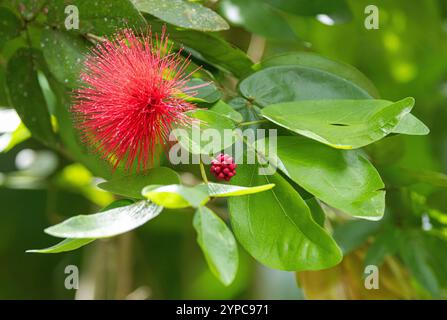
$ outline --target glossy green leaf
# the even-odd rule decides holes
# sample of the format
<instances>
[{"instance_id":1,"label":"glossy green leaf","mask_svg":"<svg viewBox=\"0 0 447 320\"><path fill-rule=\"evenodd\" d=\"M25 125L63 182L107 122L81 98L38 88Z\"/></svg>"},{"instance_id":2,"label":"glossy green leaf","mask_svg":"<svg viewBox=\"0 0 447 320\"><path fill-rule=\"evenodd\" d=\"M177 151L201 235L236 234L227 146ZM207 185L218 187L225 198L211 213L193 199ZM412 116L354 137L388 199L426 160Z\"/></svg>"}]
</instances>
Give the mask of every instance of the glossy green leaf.
<instances>
[{"instance_id":1,"label":"glossy green leaf","mask_svg":"<svg viewBox=\"0 0 447 320\"><path fill-rule=\"evenodd\" d=\"M99 36L112 34L119 30L127 27L131 27L140 30L145 28L146 24L144 18L135 7L130 0L122 0L118 1L102 0L89 1L81 0L72 0L68 3L77 7L79 15L79 31L83 33L91 33ZM63 0L53 0L49 6L48 19L49 24L65 29L65 22L67 18L72 17L74 13L70 11L65 12L67 5L67 1Z\"/></svg>"},{"instance_id":2,"label":"glossy green leaf","mask_svg":"<svg viewBox=\"0 0 447 320\"><path fill-rule=\"evenodd\" d=\"M279 136L277 140L276 150L266 150L269 159L290 178L307 191L331 206L357 217L375 220L380 219L383 215L385 207L385 196L384 185L378 172L372 165L360 152L353 150L337 150L306 138L295 136ZM268 140L259 141L258 146L270 146Z\"/></svg>"},{"instance_id":3,"label":"glossy green leaf","mask_svg":"<svg viewBox=\"0 0 447 320\"><path fill-rule=\"evenodd\" d=\"M32 135L46 145L53 145L55 141L55 136L51 125L49 112L42 92L38 81L36 67L42 58L38 50L21 48L17 51L8 63L7 67L6 78L11 102L25 125ZM30 107L30 101L32 101L32 107Z\"/></svg>"},{"instance_id":4,"label":"glossy green leaf","mask_svg":"<svg viewBox=\"0 0 447 320\"><path fill-rule=\"evenodd\" d=\"M235 123L227 117L213 111L198 109L187 113L193 120L192 124L188 126L183 126L178 128L172 132L183 148L194 154L214 154L233 144L234 140L232 131L235 127Z\"/></svg>"},{"instance_id":5,"label":"glossy green leaf","mask_svg":"<svg viewBox=\"0 0 447 320\"><path fill-rule=\"evenodd\" d=\"M66 86L73 88L79 85L79 78L85 56L88 51L88 42L78 35L74 33L65 32L51 29L44 29L41 38L41 46L48 68L57 80Z\"/></svg>"},{"instance_id":6,"label":"glossy green leaf","mask_svg":"<svg viewBox=\"0 0 447 320\"><path fill-rule=\"evenodd\" d=\"M224 30L229 28L227 22L214 11L197 3L183 0L132 0L138 10L152 15L171 24L184 28L202 31L217 31Z\"/></svg>"},{"instance_id":7,"label":"glossy green leaf","mask_svg":"<svg viewBox=\"0 0 447 320\"><path fill-rule=\"evenodd\" d=\"M319 225L324 228L324 226L326 215L320 204L316 198L314 197L313 197L306 200L305 201L311 212L313 220Z\"/></svg>"},{"instance_id":8,"label":"glossy green leaf","mask_svg":"<svg viewBox=\"0 0 447 320\"><path fill-rule=\"evenodd\" d=\"M203 206L198 208L195 214L193 224L197 234L197 241L203 252L206 260L211 271L224 285L228 285L232 283L236 275L238 267L238 253L236 241L232 233L225 223L213 212L209 209Z\"/></svg>"},{"instance_id":9,"label":"glossy green leaf","mask_svg":"<svg viewBox=\"0 0 447 320\"><path fill-rule=\"evenodd\" d=\"M271 183L275 183L275 188L264 192L238 197L230 197L229 204L231 222L235 234L238 240L250 254L260 262L272 268L284 270L293 270L298 271L324 269L335 265L341 261L341 253L334 240L328 235L326 231L313 220L309 209L304 201L288 182L278 174L267 176L258 174L258 165L240 165L238 169L238 175L233 178L235 184L251 186L257 186Z\"/></svg>"},{"instance_id":10,"label":"glossy green leaf","mask_svg":"<svg viewBox=\"0 0 447 320\"><path fill-rule=\"evenodd\" d=\"M410 112L414 104L414 99L410 97L394 103L384 100L327 100L299 101L276 104L266 107L261 111L264 117L282 127L335 148L344 149L353 149L365 146L381 139L392 132L401 119Z\"/></svg>"},{"instance_id":11,"label":"glossy green leaf","mask_svg":"<svg viewBox=\"0 0 447 320\"><path fill-rule=\"evenodd\" d=\"M247 195L256 193L261 192L272 189L276 185L272 184L269 184L252 187L246 187L234 185L214 183L211 182L205 185L208 187L208 192L211 197L227 197Z\"/></svg>"},{"instance_id":12,"label":"glossy green leaf","mask_svg":"<svg viewBox=\"0 0 447 320\"><path fill-rule=\"evenodd\" d=\"M1 50L8 41L20 35L22 24L19 18L9 9L4 7L0 7L0 19L1 23L0 34L0 48Z\"/></svg>"},{"instance_id":13,"label":"glossy green leaf","mask_svg":"<svg viewBox=\"0 0 447 320\"><path fill-rule=\"evenodd\" d=\"M210 110L228 117L232 120L238 123L243 121L243 116L233 108L223 101L219 100L218 102L214 104L212 108L210 108Z\"/></svg>"},{"instance_id":14,"label":"glossy green leaf","mask_svg":"<svg viewBox=\"0 0 447 320\"><path fill-rule=\"evenodd\" d=\"M98 185L99 188L119 195L139 199L144 199L145 197L141 195L141 190L146 186L152 184L162 185L165 184L175 184L180 183L179 175L174 171L168 168L162 167L158 167L138 174L127 175L122 177L113 177L109 180Z\"/></svg>"},{"instance_id":15,"label":"glossy green leaf","mask_svg":"<svg viewBox=\"0 0 447 320\"><path fill-rule=\"evenodd\" d=\"M176 209L190 207L198 207L205 204L209 199L207 188L205 185L198 185L193 187L189 187L177 184L161 186L159 185L150 185L145 187L141 192L142 195L156 204L160 206L172 209Z\"/></svg>"},{"instance_id":16,"label":"glossy green leaf","mask_svg":"<svg viewBox=\"0 0 447 320\"><path fill-rule=\"evenodd\" d=\"M318 69L301 66L286 65L267 68L259 71L249 76L239 83L239 89L242 95L262 107L281 102L306 100L337 99L370 99L369 94L363 89L351 82L334 74Z\"/></svg>"},{"instance_id":17,"label":"glossy green leaf","mask_svg":"<svg viewBox=\"0 0 447 320\"><path fill-rule=\"evenodd\" d=\"M121 207L115 208L102 212L90 215L81 215L70 218L61 223L45 229L45 232L55 237L72 238L99 238L110 237L130 231L142 225L148 221L156 217L162 211L162 207L148 201L143 200L133 204Z\"/></svg>"},{"instance_id":18,"label":"glossy green leaf","mask_svg":"<svg viewBox=\"0 0 447 320\"><path fill-rule=\"evenodd\" d=\"M252 72L252 62L248 56L243 51L232 45L217 35L211 33L207 33L191 30L184 30L177 28L167 26L167 30L171 39L181 45L185 46L186 49L191 48L190 52L194 58L207 63L221 70L229 72L238 77L242 77ZM154 31L160 32L162 26L151 20L151 24Z\"/></svg>"},{"instance_id":19,"label":"glossy green leaf","mask_svg":"<svg viewBox=\"0 0 447 320\"><path fill-rule=\"evenodd\" d=\"M293 65L317 69L323 71L333 74L354 84L367 92L372 98L380 98L377 89L374 85L364 74L354 67L343 62L335 61L317 54L309 52L292 52L273 56L266 59L254 66L255 70L258 70L276 66Z\"/></svg>"},{"instance_id":20,"label":"glossy green leaf","mask_svg":"<svg viewBox=\"0 0 447 320\"><path fill-rule=\"evenodd\" d=\"M50 247L43 249L35 249L25 251L28 253L59 253L63 252L72 251L84 246L94 241L94 237L89 239L66 239Z\"/></svg>"},{"instance_id":21,"label":"glossy green leaf","mask_svg":"<svg viewBox=\"0 0 447 320\"><path fill-rule=\"evenodd\" d=\"M278 40L290 41L297 40L296 35L290 27L285 18L280 12L262 1L256 0L224 0L220 2L220 9L225 18L235 25L245 27L248 31L259 34L267 38ZM235 14L236 11L239 14Z\"/></svg>"}]
</instances>

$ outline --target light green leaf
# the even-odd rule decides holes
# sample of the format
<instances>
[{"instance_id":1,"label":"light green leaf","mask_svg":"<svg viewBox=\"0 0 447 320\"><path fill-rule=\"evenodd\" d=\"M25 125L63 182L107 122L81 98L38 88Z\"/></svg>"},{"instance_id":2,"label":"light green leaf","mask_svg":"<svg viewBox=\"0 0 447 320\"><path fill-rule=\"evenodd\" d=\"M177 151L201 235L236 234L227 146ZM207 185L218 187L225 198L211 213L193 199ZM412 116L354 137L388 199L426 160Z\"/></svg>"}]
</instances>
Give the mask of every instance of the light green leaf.
<instances>
[{"instance_id":1,"label":"light green leaf","mask_svg":"<svg viewBox=\"0 0 447 320\"><path fill-rule=\"evenodd\" d=\"M242 122L243 120L243 116L222 100L219 100L218 102L214 104L212 108L210 110L215 112L226 116L232 120L238 123Z\"/></svg>"},{"instance_id":2,"label":"light green leaf","mask_svg":"<svg viewBox=\"0 0 447 320\"><path fill-rule=\"evenodd\" d=\"M0 150L0 153L5 153L9 151L17 145L25 141L31 137L31 134L28 129L24 126L23 122L20 122L19 126L10 134L10 138L9 141L4 148Z\"/></svg>"},{"instance_id":3,"label":"light green leaf","mask_svg":"<svg viewBox=\"0 0 447 320\"><path fill-rule=\"evenodd\" d=\"M261 192L272 189L276 185L272 184L269 184L252 187L246 187L234 185L214 183L211 182L205 185L208 187L208 192L211 197L227 197L247 195L256 193Z\"/></svg>"},{"instance_id":4,"label":"light green leaf","mask_svg":"<svg viewBox=\"0 0 447 320\"><path fill-rule=\"evenodd\" d=\"M359 148L379 140L391 133L402 118L411 111L414 104L414 98L409 97L395 103L384 100L327 100L299 101L276 104L266 107L261 111L264 117L282 127L335 148L342 149L350 149Z\"/></svg>"},{"instance_id":5,"label":"light green leaf","mask_svg":"<svg viewBox=\"0 0 447 320\"><path fill-rule=\"evenodd\" d=\"M66 239L50 247L43 249L35 249L25 251L28 253L59 253L63 252L72 251L84 246L94 241L95 239L96 238L91 238L89 239Z\"/></svg>"},{"instance_id":6,"label":"light green leaf","mask_svg":"<svg viewBox=\"0 0 447 320\"><path fill-rule=\"evenodd\" d=\"M239 89L242 95L256 104L262 107L277 103L291 101L330 99L369 99L370 97L366 91L353 83L336 75L318 69L300 66L287 65L267 68L259 71L249 76L239 83Z\"/></svg>"},{"instance_id":7,"label":"light green leaf","mask_svg":"<svg viewBox=\"0 0 447 320\"><path fill-rule=\"evenodd\" d=\"M141 190L146 186L152 184L162 185L165 184L173 184L180 183L179 175L174 171L168 168L162 167L157 167L141 173L119 177L113 177L106 182L101 183L97 186L104 190L123 196L139 199L146 199L141 195Z\"/></svg>"},{"instance_id":8,"label":"light green leaf","mask_svg":"<svg viewBox=\"0 0 447 320\"><path fill-rule=\"evenodd\" d=\"M180 27L202 31L217 31L229 29L229 26L225 20L212 10L197 3L183 0L132 0L138 10L152 15L160 19L169 23Z\"/></svg>"},{"instance_id":9,"label":"light green leaf","mask_svg":"<svg viewBox=\"0 0 447 320\"><path fill-rule=\"evenodd\" d=\"M372 165L360 152L353 150L337 150L311 140L297 136L281 136L277 138L276 150L262 150L269 158L271 163L274 164L290 178L307 191L331 206L357 217L375 220L379 219L383 216L385 205L385 196L384 185L378 172ZM269 146L269 139L258 141L258 146Z\"/></svg>"},{"instance_id":10,"label":"light green leaf","mask_svg":"<svg viewBox=\"0 0 447 320\"><path fill-rule=\"evenodd\" d=\"M420 120L416 117L410 113L406 115L402 118L402 119L393 130L392 132L395 133L411 135L427 135L430 131L428 127Z\"/></svg>"},{"instance_id":11,"label":"light green leaf","mask_svg":"<svg viewBox=\"0 0 447 320\"><path fill-rule=\"evenodd\" d=\"M257 171L258 165L240 165L238 169L238 175L233 178L235 183L250 186L257 186L271 183L275 183L275 188L264 192L238 197L229 198L230 217L234 232L238 240L251 255L263 264L275 269L301 271L306 270L317 270L332 267L341 261L341 253L334 240L328 235L326 231L313 220L309 209L304 201L288 182L277 173L271 176L259 175Z\"/></svg>"},{"instance_id":12,"label":"light green leaf","mask_svg":"<svg viewBox=\"0 0 447 320\"><path fill-rule=\"evenodd\" d=\"M173 131L173 133L183 148L194 154L214 154L232 145L234 141L232 131L235 127L235 123L227 117L213 111L207 110L202 110L198 109L187 113L193 120L192 125L180 127Z\"/></svg>"},{"instance_id":13,"label":"light green leaf","mask_svg":"<svg viewBox=\"0 0 447 320\"><path fill-rule=\"evenodd\" d=\"M238 267L238 253L236 241L232 233L227 226L216 214L206 207L199 207L195 214L193 223L194 227L197 232L197 241L203 252L206 260L211 271L224 285L230 285L233 281L236 275Z\"/></svg>"},{"instance_id":14,"label":"light green leaf","mask_svg":"<svg viewBox=\"0 0 447 320\"><path fill-rule=\"evenodd\" d=\"M76 33L72 33L51 29L44 29L41 38L41 45L44 57L51 72L58 81L68 87L73 88L79 85L79 76L82 68L85 55L88 51L88 42Z\"/></svg>"},{"instance_id":15,"label":"light green leaf","mask_svg":"<svg viewBox=\"0 0 447 320\"><path fill-rule=\"evenodd\" d=\"M44 96L39 85L37 74L36 67L41 61L42 58L39 51L32 49L20 48L9 61L7 66L6 79L9 91L10 99L22 121L35 138L47 145L54 145L55 141L55 136L53 132L49 113ZM30 107L30 101L32 101L32 107Z\"/></svg>"},{"instance_id":16,"label":"light green leaf","mask_svg":"<svg viewBox=\"0 0 447 320\"><path fill-rule=\"evenodd\" d=\"M205 204L209 199L207 188L205 185L199 185L191 187L175 184L162 186L154 185L146 186L141 192L144 197L161 206L172 209L191 207L198 207Z\"/></svg>"},{"instance_id":17,"label":"light green leaf","mask_svg":"<svg viewBox=\"0 0 447 320\"><path fill-rule=\"evenodd\" d=\"M76 6L79 13L79 32L86 33L91 33L100 36L114 34L117 30L129 27L139 30L144 30L146 23L143 17L134 6L130 0L121 0L117 1L103 0L88 1L82 0L72 0L67 4L67 0L53 0L49 6L48 21L49 25L57 26L65 29L65 23L67 16L65 9L68 4Z\"/></svg>"},{"instance_id":18,"label":"light green leaf","mask_svg":"<svg viewBox=\"0 0 447 320\"><path fill-rule=\"evenodd\" d=\"M133 204L90 215L81 215L70 218L59 224L45 229L45 232L55 237L72 238L99 238L110 237L130 231L142 225L148 221L154 218L162 211L162 207L148 201L143 200Z\"/></svg>"}]
</instances>

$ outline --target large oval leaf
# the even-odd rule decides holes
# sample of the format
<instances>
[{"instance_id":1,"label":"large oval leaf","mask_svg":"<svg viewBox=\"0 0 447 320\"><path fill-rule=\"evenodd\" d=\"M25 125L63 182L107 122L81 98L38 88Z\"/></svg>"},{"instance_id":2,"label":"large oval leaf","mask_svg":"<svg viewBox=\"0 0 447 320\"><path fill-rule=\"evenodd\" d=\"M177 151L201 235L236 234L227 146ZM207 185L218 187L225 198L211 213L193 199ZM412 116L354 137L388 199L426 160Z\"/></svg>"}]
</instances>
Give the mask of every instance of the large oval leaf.
<instances>
[{"instance_id":1,"label":"large oval leaf","mask_svg":"<svg viewBox=\"0 0 447 320\"><path fill-rule=\"evenodd\" d=\"M328 204L353 216L375 220L379 219L383 216L385 204L385 196L384 185L377 171L372 165L360 152L353 150L337 150L306 138L295 136L279 136L277 140L276 150L267 150L268 157L289 177L307 191ZM269 145L269 142L262 142L257 145Z\"/></svg>"},{"instance_id":2,"label":"large oval leaf","mask_svg":"<svg viewBox=\"0 0 447 320\"><path fill-rule=\"evenodd\" d=\"M98 187L104 190L123 196L139 199L145 199L141 192L144 187L151 184L155 184L159 185L166 184L175 184L180 183L179 175L174 171L168 168L162 167L156 167L158 168L151 169L146 172L119 177L112 177L109 181L98 184Z\"/></svg>"},{"instance_id":3,"label":"large oval leaf","mask_svg":"<svg viewBox=\"0 0 447 320\"><path fill-rule=\"evenodd\" d=\"M255 186L271 183L277 185L273 189L260 193L238 197L229 198L229 205L231 221L236 237L248 252L260 262L272 268L284 270L315 270L332 267L341 261L342 255L334 240L328 235L326 231L313 220L309 209L304 201L289 183L277 173L271 176L263 176L258 174L256 165L241 165L238 169L238 175L234 178L234 182L242 185Z\"/></svg>"},{"instance_id":4,"label":"large oval leaf","mask_svg":"<svg viewBox=\"0 0 447 320\"><path fill-rule=\"evenodd\" d=\"M162 211L162 207L148 201L143 200L130 205L112 209L92 215L81 215L70 218L59 224L45 229L45 232L55 237L72 238L100 238L109 237L124 233L134 229L142 225L148 221L154 218Z\"/></svg>"},{"instance_id":5,"label":"large oval leaf","mask_svg":"<svg viewBox=\"0 0 447 320\"><path fill-rule=\"evenodd\" d=\"M379 140L391 133L402 118L411 111L414 104L414 98L409 97L395 103L384 100L322 100L289 102L272 105L262 110L262 115L266 118L280 126L307 137L323 143L335 148L346 149L359 148Z\"/></svg>"},{"instance_id":6,"label":"large oval leaf","mask_svg":"<svg viewBox=\"0 0 447 320\"><path fill-rule=\"evenodd\" d=\"M280 102L306 100L335 99L366 99L370 98L369 94L363 89L349 81L330 73L318 69L299 66L278 66L261 70L249 76L240 83L239 88L242 95L262 107Z\"/></svg>"},{"instance_id":7,"label":"large oval leaf","mask_svg":"<svg viewBox=\"0 0 447 320\"><path fill-rule=\"evenodd\" d=\"M228 23L214 11L197 3L181 0L132 0L138 10L152 15L160 19L169 23L180 27L202 31L217 31L229 29Z\"/></svg>"},{"instance_id":8,"label":"large oval leaf","mask_svg":"<svg viewBox=\"0 0 447 320\"><path fill-rule=\"evenodd\" d=\"M238 267L238 253L236 241L232 233L224 222L213 212L209 209L203 206L198 208L195 214L193 223L194 227L197 232L197 241L203 252L206 260L211 271L224 285L228 285L232 283L236 275Z\"/></svg>"}]
</instances>

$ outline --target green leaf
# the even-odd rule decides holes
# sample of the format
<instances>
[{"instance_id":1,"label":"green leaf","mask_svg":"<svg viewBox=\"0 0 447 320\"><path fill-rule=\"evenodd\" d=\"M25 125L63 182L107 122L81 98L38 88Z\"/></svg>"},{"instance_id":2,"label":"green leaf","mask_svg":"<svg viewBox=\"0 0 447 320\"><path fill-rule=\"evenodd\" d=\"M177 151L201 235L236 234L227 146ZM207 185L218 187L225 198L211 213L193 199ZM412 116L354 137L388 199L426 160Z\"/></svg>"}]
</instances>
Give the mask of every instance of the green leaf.
<instances>
[{"instance_id":1,"label":"green leaf","mask_svg":"<svg viewBox=\"0 0 447 320\"><path fill-rule=\"evenodd\" d=\"M87 239L66 239L50 247L42 249L35 249L25 251L28 253L59 253L63 252L72 251L84 246L94 241L96 239L94 238L89 238Z\"/></svg>"},{"instance_id":2,"label":"green leaf","mask_svg":"<svg viewBox=\"0 0 447 320\"><path fill-rule=\"evenodd\" d=\"M363 89L351 82L336 75L318 69L300 66L293 66L288 65L267 68L259 71L249 76L239 83L239 89L242 95L256 104L262 107L277 103L289 101L332 99L366 99L370 98L369 94Z\"/></svg>"},{"instance_id":3,"label":"green leaf","mask_svg":"<svg viewBox=\"0 0 447 320\"><path fill-rule=\"evenodd\" d=\"M398 236L397 229L394 229L394 227L390 227L377 235L374 241L368 249L364 261L364 266L373 265L380 266L383 262L386 256L393 255L397 252Z\"/></svg>"},{"instance_id":4,"label":"green leaf","mask_svg":"<svg viewBox=\"0 0 447 320\"><path fill-rule=\"evenodd\" d=\"M427 135L430 131L428 127L420 120L410 113L406 115L402 118L402 119L393 130L392 132L395 133L411 135Z\"/></svg>"},{"instance_id":5,"label":"green leaf","mask_svg":"<svg viewBox=\"0 0 447 320\"><path fill-rule=\"evenodd\" d=\"M364 74L354 67L348 64L332 60L314 53L308 52L292 52L273 56L266 59L254 66L254 70L258 70L276 66L294 65L316 69L330 73L348 81L364 90L373 98L380 98L377 89L374 85Z\"/></svg>"},{"instance_id":6,"label":"green leaf","mask_svg":"<svg viewBox=\"0 0 447 320\"><path fill-rule=\"evenodd\" d=\"M39 51L32 49L20 48L9 61L7 67L6 78L11 102L19 115L22 121L35 138L47 145L54 145L55 141L55 136L52 129L49 112L47 108L46 102L38 82L36 66L42 58ZM32 100L32 107L29 105Z\"/></svg>"},{"instance_id":7,"label":"green leaf","mask_svg":"<svg viewBox=\"0 0 447 320\"><path fill-rule=\"evenodd\" d=\"M251 68L252 62L248 56L242 51L215 34L189 30L182 30L178 28L167 26L167 31L169 34L170 39L175 41L181 45L185 46L188 51L189 47L193 50L189 50L193 57L210 64L221 70L229 72L238 77L242 77L252 72ZM162 26L151 20L151 24L154 31L161 31Z\"/></svg>"},{"instance_id":8,"label":"green leaf","mask_svg":"<svg viewBox=\"0 0 447 320\"><path fill-rule=\"evenodd\" d=\"M122 0L118 1L102 0L89 1L81 0L72 0L68 3L77 7L79 12L79 31L83 33L92 33L98 35L109 35L115 33L117 30L129 27L135 28L137 30L143 30L146 26L145 20L135 7L130 0ZM53 0L49 6L48 19L48 24L65 29L65 22L68 16L65 12L65 9L68 4L66 0Z\"/></svg>"},{"instance_id":9,"label":"green leaf","mask_svg":"<svg viewBox=\"0 0 447 320\"><path fill-rule=\"evenodd\" d=\"M79 77L82 67L84 59L84 55L88 52L88 42L78 35L74 33L65 32L51 29L44 29L41 38L41 45L44 57L47 63L48 68L57 80L67 86L73 88L79 85Z\"/></svg>"},{"instance_id":10,"label":"green leaf","mask_svg":"<svg viewBox=\"0 0 447 320\"><path fill-rule=\"evenodd\" d=\"M197 232L197 241L203 252L206 260L211 271L223 284L227 286L231 284L235 278L238 267L238 253L236 241L232 233L224 222L213 212L209 209L203 206L198 208L195 214L193 223L194 227Z\"/></svg>"},{"instance_id":11,"label":"green leaf","mask_svg":"<svg viewBox=\"0 0 447 320\"><path fill-rule=\"evenodd\" d=\"M259 175L257 171L258 165L240 165L238 169L238 175L233 178L235 183L250 186L257 186L271 183L275 183L275 188L264 192L238 197L229 198L229 205L231 221L237 239L252 256L260 262L272 268L284 270L293 270L297 271L322 269L332 267L341 261L341 253L334 240L328 235L326 231L313 220L309 209L304 201L300 196L286 180L277 174L271 176Z\"/></svg>"},{"instance_id":12,"label":"green leaf","mask_svg":"<svg viewBox=\"0 0 447 320\"><path fill-rule=\"evenodd\" d=\"M171 209L176 209L190 207L198 207L205 204L209 199L207 188L205 185L199 185L191 187L175 184L162 186L154 185L146 186L141 192L144 197L161 206Z\"/></svg>"},{"instance_id":13,"label":"green leaf","mask_svg":"<svg viewBox=\"0 0 447 320\"><path fill-rule=\"evenodd\" d=\"M57 253L70 251L75 250L88 244L97 239L93 238L86 238L72 239L68 238L50 247L44 249L40 249L28 250L25 252L30 253ZM99 212L101 212L124 206L130 205L134 203L132 200L125 199L121 199L113 202L104 208Z\"/></svg>"},{"instance_id":14,"label":"green leaf","mask_svg":"<svg viewBox=\"0 0 447 320\"><path fill-rule=\"evenodd\" d=\"M160 19L169 23L180 27L202 31L217 31L229 29L227 22L214 11L197 3L181 0L133 0L134 3L137 9L141 11L152 15Z\"/></svg>"},{"instance_id":15,"label":"green leaf","mask_svg":"<svg viewBox=\"0 0 447 320\"><path fill-rule=\"evenodd\" d=\"M193 90L198 93L192 97L187 97L187 100L194 102L214 103L221 98L221 93L217 88L214 83L198 78L192 78L187 82L186 87L190 87L190 88L207 84L206 86L203 86Z\"/></svg>"},{"instance_id":16,"label":"green leaf","mask_svg":"<svg viewBox=\"0 0 447 320\"><path fill-rule=\"evenodd\" d=\"M321 207L321 206L315 197L313 197L306 200L305 201L311 212L313 220L319 225L324 228L325 218L326 216L324 211Z\"/></svg>"},{"instance_id":17,"label":"green leaf","mask_svg":"<svg viewBox=\"0 0 447 320\"><path fill-rule=\"evenodd\" d=\"M210 182L211 183L205 184L208 188L208 192L211 197L227 197L247 195L256 193L261 192L272 189L276 185L272 184L269 184L252 187L246 187L234 185L214 183Z\"/></svg>"},{"instance_id":18,"label":"green leaf","mask_svg":"<svg viewBox=\"0 0 447 320\"><path fill-rule=\"evenodd\" d=\"M210 110L215 112L226 116L235 122L239 123L243 121L243 117L240 113L236 111L230 106L228 104L221 100L218 101L218 102L214 104L212 108Z\"/></svg>"},{"instance_id":19,"label":"green leaf","mask_svg":"<svg viewBox=\"0 0 447 320\"><path fill-rule=\"evenodd\" d=\"M235 123L227 117L213 111L199 109L186 113L194 120L192 125L179 127L172 131L172 132L183 148L194 154L214 154L232 145L234 142L232 131L235 127Z\"/></svg>"},{"instance_id":20,"label":"green leaf","mask_svg":"<svg viewBox=\"0 0 447 320\"><path fill-rule=\"evenodd\" d=\"M19 18L10 10L4 7L0 7L0 19L1 23L0 34L0 51L8 41L20 35L22 24Z\"/></svg>"},{"instance_id":21,"label":"green leaf","mask_svg":"<svg viewBox=\"0 0 447 320\"><path fill-rule=\"evenodd\" d=\"M220 2L220 10L227 20L228 20L235 25L244 27L251 32L259 34L267 38L277 40L292 41L298 39L284 17L275 9L259 0L225 0ZM236 11L239 14L235 14Z\"/></svg>"},{"instance_id":22,"label":"green leaf","mask_svg":"<svg viewBox=\"0 0 447 320\"><path fill-rule=\"evenodd\" d=\"M335 240L343 252L345 256L365 243L370 236L377 232L377 231L381 225L381 222L366 221L348 221L348 222L341 224L334 228L333 236Z\"/></svg>"},{"instance_id":23,"label":"green leaf","mask_svg":"<svg viewBox=\"0 0 447 320\"><path fill-rule=\"evenodd\" d=\"M356 217L377 220L383 216L385 205L385 196L384 185L378 172L366 158L360 152L353 150L337 150L326 146L312 140L297 136L279 136L276 142L276 150L262 150L268 157L271 163L276 164L280 170L304 189L329 205ZM270 146L269 139L259 141L258 146Z\"/></svg>"},{"instance_id":24,"label":"green leaf","mask_svg":"<svg viewBox=\"0 0 447 320\"><path fill-rule=\"evenodd\" d=\"M148 221L154 218L162 211L162 207L148 201L143 200L133 204L108 210L98 213L90 215L81 215L70 218L59 224L45 229L45 232L55 237L72 238L99 238L110 237L130 231L144 224Z\"/></svg>"},{"instance_id":25,"label":"green leaf","mask_svg":"<svg viewBox=\"0 0 447 320\"><path fill-rule=\"evenodd\" d=\"M15 147L17 145L25 141L31 137L31 134L28 129L24 126L22 122L20 122L19 126L11 133L9 141L5 147L4 148L0 150L0 153L5 153L9 151Z\"/></svg>"},{"instance_id":26,"label":"green leaf","mask_svg":"<svg viewBox=\"0 0 447 320\"><path fill-rule=\"evenodd\" d=\"M322 100L289 102L272 105L263 109L262 113L264 117L282 127L335 148L342 149L353 149L365 146L381 139L392 132L401 119L410 112L414 104L414 98L409 97L395 103L383 100Z\"/></svg>"},{"instance_id":27,"label":"green leaf","mask_svg":"<svg viewBox=\"0 0 447 320\"><path fill-rule=\"evenodd\" d=\"M162 167L157 167L141 173L119 177L113 177L109 180L98 185L98 187L109 192L123 196L139 199L143 199L146 198L142 196L141 191L145 186L152 184L162 185L165 184L173 184L180 183L179 175L174 171L168 168Z\"/></svg>"}]
</instances>

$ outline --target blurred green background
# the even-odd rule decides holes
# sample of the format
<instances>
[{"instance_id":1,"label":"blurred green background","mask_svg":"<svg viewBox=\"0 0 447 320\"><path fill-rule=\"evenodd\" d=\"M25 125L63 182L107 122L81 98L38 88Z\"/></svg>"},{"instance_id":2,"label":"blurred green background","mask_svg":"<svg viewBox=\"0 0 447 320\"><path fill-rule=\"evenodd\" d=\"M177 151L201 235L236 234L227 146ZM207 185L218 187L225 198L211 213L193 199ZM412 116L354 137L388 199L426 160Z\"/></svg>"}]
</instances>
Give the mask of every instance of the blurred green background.
<instances>
[{"instance_id":1,"label":"blurred green background","mask_svg":"<svg viewBox=\"0 0 447 320\"><path fill-rule=\"evenodd\" d=\"M8 101L4 84L6 59L24 42L19 38L0 48L0 168L0 299L88 299L92 298L113 299L118 298L141 299L302 299L306 296L320 298L444 298L447 281L447 231L447 178L442 174L447 168L447 0L389 0L377 1L355 0L347 1L349 10L340 15L310 12L307 17L274 8L280 1L223 1L203 1L233 23L233 27L222 34L228 41L248 52L255 62L275 54L293 51L310 51L357 67L375 84L382 98L394 101L406 96L413 96L417 100L413 113L432 129L428 136L398 136L387 138L369 148L369 153L387 185L387 215L393 222L385 225L394 229L403 230L401 236L409 237L408 247L414 254L387 252L393 259L386 262L391 271L384 271L385 290L369 296L351 282L362 283L361 257L365 248L379 241L376 231L366 224L346 229L339 242L351 245L343 264L337 269L320 273L304 273L299 276L302 288L297 288L294 273L271 270L258 264L241 249L240 268L236 281L229 287L224 287L210 273L195 241L196 236L191 225L192 211L166 213L133 232L109 240L97 241L77 251L52 255L26 254L25 249L48 247L55 239L43 234L43 229L72 215L93 213L113 200L112 195L96 188L97 179L82 166L47 148L28 136ZM75 264L80 270L80 289L76 292L64 288L65 266ZM380 29L368 30L364 27L365 7L370 4L377 5L380 11ZM0 2L7 5L25 4L29 9L35 1L11 1ZM423 230L435 230L438 241L426 238ZM225 216L225 203L221 202L214 208ZM42 81L42 89L49 91L48 86ZM51 95L46 94L51 106Z\"/></svg>"}]
</instances>

